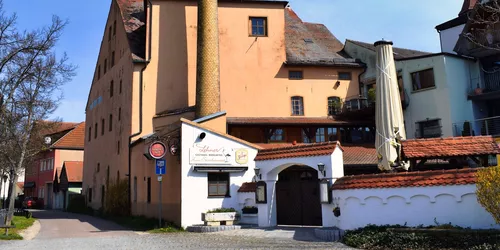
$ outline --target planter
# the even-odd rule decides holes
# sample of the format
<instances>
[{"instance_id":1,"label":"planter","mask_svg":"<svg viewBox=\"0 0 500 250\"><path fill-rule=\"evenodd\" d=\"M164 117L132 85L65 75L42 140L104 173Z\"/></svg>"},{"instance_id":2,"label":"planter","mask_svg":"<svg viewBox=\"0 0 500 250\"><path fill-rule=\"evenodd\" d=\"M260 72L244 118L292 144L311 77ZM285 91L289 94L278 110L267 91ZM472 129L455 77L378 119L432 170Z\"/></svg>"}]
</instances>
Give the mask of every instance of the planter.
<instances>
[{"instance_id":1,"label":"planter","mask_svg":"<svg viewBox=\"0 0 500 250\"><path fill-rule=\"evenodd\" d=\"M235 220L236 220L236 212L227 212L223 213L205 213L203 217L203 222L204 220L205 225L210 226L229 225L233 225Z\"/></svg>"},{"instance_id":2,"label":"planter","mask_svg":"<svg viewBox=\"0 0 500 250\"><path fill-rule=\"evenodd\" d=\"M252 214L242 214L241 218L240 223L245 224L249 224L258 225L258 214L254 213Z\"/></svg>"}]
</instances>

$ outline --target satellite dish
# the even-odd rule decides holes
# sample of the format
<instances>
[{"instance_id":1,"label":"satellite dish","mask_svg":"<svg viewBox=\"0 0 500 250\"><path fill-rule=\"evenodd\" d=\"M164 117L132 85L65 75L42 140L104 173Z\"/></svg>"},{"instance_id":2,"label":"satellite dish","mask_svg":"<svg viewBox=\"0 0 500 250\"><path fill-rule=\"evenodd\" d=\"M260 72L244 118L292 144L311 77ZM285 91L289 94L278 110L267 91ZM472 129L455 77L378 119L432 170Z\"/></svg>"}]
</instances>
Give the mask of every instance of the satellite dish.
<instances>
[{"instance_id":1,"label":"satellite dish","mask_svg":"<svg viewBox=\"0 0 500 250\"><path fill-rule=\"evenodd\" d=\"M45 144L50 144L51 142L51 137L48 137L48 136L44 138Z\"/></svg>"}]
</instances>

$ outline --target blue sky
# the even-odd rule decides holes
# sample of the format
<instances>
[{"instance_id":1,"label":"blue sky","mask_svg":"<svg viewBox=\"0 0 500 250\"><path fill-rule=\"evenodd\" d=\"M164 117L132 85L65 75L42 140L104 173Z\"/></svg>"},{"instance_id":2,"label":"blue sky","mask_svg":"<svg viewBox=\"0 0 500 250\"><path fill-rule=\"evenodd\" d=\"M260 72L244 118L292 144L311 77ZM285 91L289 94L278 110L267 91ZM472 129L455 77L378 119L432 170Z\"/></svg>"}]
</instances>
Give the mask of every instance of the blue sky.
<instances>
[{"instance_id":1,"label":"blue sky","mask_svg":"<svg viewBox=\"0 0 500 250\"><path fill-rule=\"evenodd\" d=\"M320 23L324 23L337 38L344 42L347 38L371 43L381 39L392 40L397 47L408 48L432 52L440 52L439 35L433 27L457 16L463 2L462 0L360 0L356 1L336 0L290 0L290 5L304 21ZM77 122L85 119L85 107L99 49L111 0L87 0L83 1L65 0L40 0L32 1L4 0L4 9L9 13L16 12L18 16L18 24L21 29L33 29L49 24L53 14L70 21L56 49L58 53L66 52L72 63L78 66L77 75L72 81L64 86L62 90L64 98L54 116L64 120Z\"/></svg>"}]
</instances>

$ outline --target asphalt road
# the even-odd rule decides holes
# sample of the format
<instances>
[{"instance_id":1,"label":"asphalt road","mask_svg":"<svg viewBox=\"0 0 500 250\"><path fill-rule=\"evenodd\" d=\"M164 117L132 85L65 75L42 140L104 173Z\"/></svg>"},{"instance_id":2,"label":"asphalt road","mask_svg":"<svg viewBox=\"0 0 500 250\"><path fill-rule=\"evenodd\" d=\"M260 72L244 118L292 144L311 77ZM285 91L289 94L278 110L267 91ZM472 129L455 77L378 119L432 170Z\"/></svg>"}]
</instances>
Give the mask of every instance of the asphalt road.
<instances>
[{"instance_id":1,"label":"asphalt road","mask_svg":"<svg viewBox=\"0 0 500 250\"><path fill-rule=\"evenodd\" d=\"M18 241L0 241L0 249L26 250L31 249L70 249L74 250L87 249L160 249L283 249L349 249L340 243L335 243L305 240L292 237L268 237L273 235L271 234L264 237L259 237L259 233L253 233L234 235L229 234L207 233L203 234L195 233L149 234L131 231L111 222L90 216L67 213L56 211L35 211L34 216L38 218L41 226L40 231L34 239Z\"/></svg>"}]
</instances>

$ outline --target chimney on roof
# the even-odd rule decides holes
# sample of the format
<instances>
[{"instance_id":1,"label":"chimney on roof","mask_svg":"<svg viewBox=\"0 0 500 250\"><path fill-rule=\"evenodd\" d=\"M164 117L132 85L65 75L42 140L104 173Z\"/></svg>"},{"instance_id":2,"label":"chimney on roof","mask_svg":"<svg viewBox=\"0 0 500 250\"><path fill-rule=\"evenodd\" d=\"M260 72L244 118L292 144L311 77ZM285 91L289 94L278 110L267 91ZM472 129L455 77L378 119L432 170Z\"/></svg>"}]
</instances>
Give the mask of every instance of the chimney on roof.
<instances>
[{"instance_id":1,"label":"chimney on roof","mask_svg":"<svg viewBox=\"0 0 500 250\"><path fill-rule=\"evenodd\" d=\"M196 87L196 117L200 118L220 111L220 93L219 58L219 43L218 20L218 0L198 0L198 14L197 37L197 64Z\"/></svg>"},{"instance_id":2,"label":"chimney on roof","mask_svg":"<svg viewBox=\"0 0 500 250\"><path fill-rule=\"evenodd\" d=\"M464 0L464 2L461 10L459 14L459 16L460 16L467 13L469 10L473 9L475 5L477 2L477 0Z\"/></svg>"}]
</instances>

